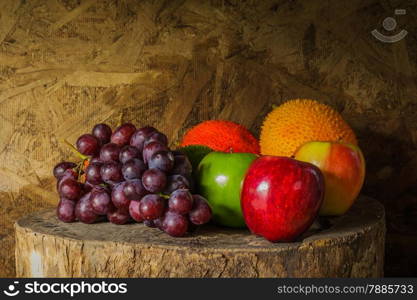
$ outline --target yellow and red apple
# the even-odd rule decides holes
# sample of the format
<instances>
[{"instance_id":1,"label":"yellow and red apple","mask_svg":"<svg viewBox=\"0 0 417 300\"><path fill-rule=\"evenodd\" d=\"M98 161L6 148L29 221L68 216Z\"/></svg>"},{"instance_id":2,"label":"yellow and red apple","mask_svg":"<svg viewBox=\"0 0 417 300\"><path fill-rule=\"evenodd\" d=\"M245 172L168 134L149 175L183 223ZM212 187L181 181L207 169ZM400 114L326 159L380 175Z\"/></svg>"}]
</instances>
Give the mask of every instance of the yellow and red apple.
<instances>
[{"instance_id":1,"label":"yellow and red apple","mask_svg":"<svg viewBox=\"0 0 417 300\"><path fill-rule=\"evenodd\" d=\"M325 188L324 200L319 212L321 216L331 216L342 215L352 206L358 195L363 185L365 174L365 162L364 157L359 147L355 145L336 142L323 142L313 141L303 145L295 152L295 159L313 164L321 170L324 176Z\"/></svg>"}]
</instances>

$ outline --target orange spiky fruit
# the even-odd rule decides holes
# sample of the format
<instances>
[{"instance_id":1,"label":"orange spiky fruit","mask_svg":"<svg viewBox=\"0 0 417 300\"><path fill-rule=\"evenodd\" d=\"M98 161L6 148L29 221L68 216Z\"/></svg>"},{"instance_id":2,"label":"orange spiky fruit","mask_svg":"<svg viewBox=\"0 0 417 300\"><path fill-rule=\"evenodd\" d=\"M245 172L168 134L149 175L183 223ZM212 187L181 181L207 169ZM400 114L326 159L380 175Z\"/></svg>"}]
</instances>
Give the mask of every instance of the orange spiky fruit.
<instances>
[{"instance_id":1,"label":"orange spiky fruit","mask_svg":"<svg viewBox=\"0 0 417 300\"><path fill-rule=\"evenodd\" d=\"M187 131L184 136L180 146L184 147L192 145L199 145L206 146L216 151L227 152L238 152L259 154L259 144L257 139L244 127L236 123L230 121L216 120L209 120L211 121L206 121L199 124Z\"/></svg>"},{"instance_id":2,"label":"orange spiky fruit","mask_svg":"<svg viewBox=\"0 0 417 300\"><path fill-rule=\"evenodd\" d=\"M260 138L260 142L261 154L265 155L286 156L293 156L297 149L307 142L314 141L321 141L326 142L337 141L357 145L356 137L349 125L345 122L340 114L329 106L318 102L314 100L304 99L295 99L284 103L273 110L268 114L263 123Z\"/></svg>"}]
</instances>

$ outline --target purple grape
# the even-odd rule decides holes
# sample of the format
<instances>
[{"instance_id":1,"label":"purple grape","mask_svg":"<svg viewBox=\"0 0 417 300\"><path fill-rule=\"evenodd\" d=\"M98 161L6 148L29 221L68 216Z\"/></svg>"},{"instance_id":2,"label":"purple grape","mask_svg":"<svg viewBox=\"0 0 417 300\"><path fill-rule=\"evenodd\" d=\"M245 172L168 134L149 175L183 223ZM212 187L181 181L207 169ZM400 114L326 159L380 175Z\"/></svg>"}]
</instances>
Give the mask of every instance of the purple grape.
<instances>
[{"instance_id":1,"label":"purple grape","mask_svg":"<svg viewBox=\"0 0 417 300\"><path fill-rule=\"evenodd\" d=\"M137 148L129 145L125 145L120 151L119 157L119 161L123 164L127 162L129 160L140 157L141 153Z\"/></svg>"},{"instance_id":2,"label":"purple grape","mask_svg":"<svg viewBox=\"0 0 417 300\"><path fill-rule=\"evenodd\" d=\"M139 210L139 206L140 202L138 201L131 201L129 205L129 213L132 218L133 219L137 222L142 222L143 220L142 216L141 215Z\"/></svg>"},{"instance_id":3,"label":"purple grape","mask_svg":"<svg viewBox=\"0 0 417 300\"><path fill-rule=\"evenodd\" d=\"M75 207L76 203L73 201L65 198L61 198L58 205L57 210L57 216L61 221L69 223L69 222L73 222L76 220L75 213Z\"/></svg>"},{"instance_id":4,"label":"purple grape","mask_svg":"<svg viewBox=\"0 0 417 300\"><path fill-rule=\"evenodd\" d=\"M158 131L154 128L149 126L138 129L134 134L133 134L130 140L130 145L135 147L141 152L142 152L144 147L144 142L154 133Z\"/></svg>"},{"instance_id":5,"label":"purple grape","mask_svg":"<svg viewBox=\"0 0 417 300\"><path fill-rule=\"evenodd\" d=\"M111 198L109 194L106 190L107 189L98 186L92 189L90 199L93 210L97 215L107 215L107 214L113 207Z\"/></svg>"},{"instance_id":6,"label":"purple grape","mask_svg":"<svg viewBox=\"0 0 417 300\"><path fill-rule=\"evenodd\" d=\"M103 183L103 181L101 177L100 172L102 164L100 163L90 163L85 171L86 177L87 182L92 183L90 184L97 185Z\"/></svg>"},{"instance_id":7,"label":"purple grape","mask_svg":"<svg viewBox=\"0 0 417 300\"><path fill-rule=\"evenodd\" d=\"M190 213L189 214L189 218L192 223L196 225L201 225L206 223L209 222L212 216L212 211L209 205L208 204L206 199L199 195L193 195L193 198L194 202L193 207Z\"/></svg>"},{"instance_id":8,"label":"purple grape","mask_svg":"<svg viewBox=\"0 0 417 300\"><path fill-rule=\"evenodd\" d=\"M163 230L163 216L154 220L152 220L153 223L155 227L161 230L162 232Z\"/></svg>"},{"instance_id":9,"label":"purple grape","mask_svg":"<svg viewBox=\"0 0 417 300\"><path fill-rule=\"evenodd\" d=\"M122 173L125 180L138 179L140 179L147 168L145 164L144 164L142 160L135 158L126 162L122 167Z\"/></svg>"},{"instance_id":10,"label":"purple grape","mask_svg":"<svg viewBox=\"0 0 417 300\"><path fill-rule=\"evenodd\" d=\"M103 145L100 151L100 160L103 162L108 162L113 161L117 162L119 159L120 147L117 145L113 143L110 143Z\"/></svg>"},{"instance_id":11,"label":"purple grape","mask_svg":"<svg viewBox=\"0 0 417 300\"><path fill-rule=\"evenodd\" d=\"M175 155L174 158L174 165L170 172L172 174L177 174L185 176L190 176L192 172L192 166L187 156L183 155Z\"/></svg>"},{"instance_id":12,"label":"purple grape","mask_svg":"<svg viewBox=\"0 0 417 300\"><path fill-rule=\"evenodd\" d=\"M102 165L100 170L100 174L103 181L110 184L114 184L123 181L123 177L121 169L121 164L116 162L107 162Z\"/></svg>"},{"instance_id":13,"label":"purple grape","mask_svg":"<svg viewBox=\"0 0 417 300\"><path fill-rule=\"evenodd\" d=\"M78 176L78 173L72 169L67 169L61 177L60 180L63 180L69 178L76 180L77 180Z\"/></svg>"},{"instance_id":14,"label":"purple grape","mask_svg":"<svg viewBox=\"0 0 417 300\"><path fill-rule=\"evenodd\" d=\"M168 194L170 194L176 190L181 189L190 189L190 184L187 178L182 175L172 175L167 177L167 183L163 191L163 193Z\"/></svg>"},{"instance_id":15,"label":"purple grape","mask_svg":"<svg viewBox=\"0 0 417 300\"><path fill-rule=\"evenodd\" d=\"M127 210L123 209L114 209L107 214L107 217L110 222L114 224L121 225L125 224L130 221L130 216Z\"/></svg>"},{"instance_id":16,"label":"purple grape","mask_svg":"<svg viewBox=\"0 0 417 300\"><path fill-rule=\"evenodd\" d=\"M122 183L117 184L113 187L111 195L111 199L115 207L120 208L127 210L129 206L131 200L128 199L124 192L124 190L126 182L122 182Z\"/></svg>"},{"instance_id":17,"label":"purple grape","mask_svg":"<svg viewBox=\"0 0 417 300\"><path fill-rule=\"evenodd\" d=\"M111 134L112 136L112 131L110 127L106 124L101 123L94 126L92 133L100 142L103 145L110 142Z\"/></svg>"},{"instance_id":18,"label":"purple grape","mask_svg":"<svg viewBox=\"0 0 417 300\"><path fill-rule=\"evenodd\" d=\"M56 165L53 170L53 175L54 175L56 179L60 179L64 174L64 172L68 169L72 169L76 167L76 164L71 162L61 162Z\"/></svg>"},{"instance_id":19,"label":"purple grape","mask_svg":"<svg viewBox=\"0 0 417 300\"><path fill-rule=\"evenodd\" d=\"M142 179L142 183L146 190L152 193L157 193L162 191L166 185L167 181L167 177L166 177L165 173L164 173L158 169L147 169L143 174Z\"/></svg>"},{"instance_id":20,"label":"purple grape","mask_svg":"<svg viewBox=\"0 0 417 300\"><path fill-rule=\"evenodd\" d=\"M96 157L92 157L89 162L91 164L95 163L99 163L102 164L103 162L100 158L99 156L94 156Z\"/></svg>"},{"instance_id":21,"label":"purple grape","mask_svg":"<svg viewBox=\"0 0 417 300\"><path fill-rule=\"evenodd\" d=\"M153 154L150 158L148 162L148 166L150 169L155 168L160 170L164 172L168 172L169 171L173 168L174 164L174 158L173 154L169 151L158 151Z\"/></svg>"},{"instance_id":22,"label":"purple grape","mask_svg":"<svg viewBox=\"0 0 417 300\"><path fill-rule=\"evenodd\" d=\"M90 134L84 134L78 138L77 143L76 141L76 146L79 152L85 155L92 156L98 153L100 149L100 143L98 139L94 136Z\"/></svg>"},{"instance_id":23,"label":"purple grape","mask_svg":"<svg viewBox=\"0 0 417 300\"><path fill-rule=\"evenodd\" d=\"M144 146L152 142L158 142L166 146L168 145L168 140L165 134L162 133L157 131L157 132L152 133L149 137L144 143Z\"/></svg>"},{"instance_id":24,"label":"purple grape","mask_svg":"<svg viewBox=\"0 0 417 300\"><path fill-rule=\"evenodd\" d=\"M89 201L90 199L91 193L87 193L83 195L79 200L80 201Z\"/></svg>"},{"instance_id":25,"label":"purple grape","mask_svg":"<svg viewBox=\"0 0 417 300\"><path fill-rule=\"evenodd\" d=\"M189 223L188 219L184 216L176 213L168 211L164 216L162 222L162 227L163 231L170 235L174 237L179 237L184 236L187 232Z\"/></svg>"},{"instance_id":26,"label":"purple grape","mask_svg":"<svg viewBox=\"0 0 417 300\"><path fill-rule=\"evenodd\" d=\"M165 210L165 199L155 194L149 194L142 198L139 205L139 210L140 214L144 220L153 220L158 218L162 216Z\"/></svg>"},{"instance_id":27,"label":"purple grape","mask_svg":"<svg viewBox=\"0 0 417 300\"><path fill-rule=\"evenodd\" d=\"M143 147L143 160L145 164L148 164L149 159L151 158L153 154L159 151L169 151L169 149L164 145L158 142L152 142Z\"/></svg>"},{"instance_id":28,"label":"purple grape","mask_svg":"<svg viewBox=\"0 0 417 300\"><path fill-rule=\"evenodd\" d=\"M135 133L136 129L136 128L133 124L129 123L125 123L117 128L113 133L111 137L111 142L121 146L129 144L131 136Z\"/></svg>"},{"instance_id":29,"label":"purple grape","mask_svg":"<svg viewBox=\"0 0 417 300\"><path fill-rule=\"evenodd\" d=\"M144 220L143 223L145 226L152 228L156 228L156 225L153 220Z\"/></svg>"},{"instance_id":30,"label":"purple grape","mask_svg":"<svg viewBox=\"0 0 417 300\"><path fill-rule=\"evenodd\" d=\"M149 192L144 188L140 179L132 179L134 180L129 180L125 182L124 189L124 193L126 197L130 200L134 200L139 201Z\"/></svg>"},{"instance_id":31,"label":"purple grape","mask_svg":"<svg viewBox=\"0 0 417 300\"><path fill-rule=\"evenodd\" d=\"M168 203L169 211L175 212L179 214L186 214L190 212L193 206L193 197L189 191L185 189L181 189L174 191L170 196Z\"/></svg>"},{"instance_id":32,"label":"purple grape","mask_svg":"<svg viewBox=\"0 0 417 300\"><path fill-rule=\"evenodd\" d=\"M87 192L77 203L75 209L75 214L78 220L84 223L89 224L93 223L98 220L98 215L94 213L91 203L89 197L90 199L91 194Z\"/></svg>"},{"instance_id":33,"label":"purple grape","mask_svg":"<svg viewBox=\"0 0 417 300\"><path fill-rule=\"evenodd\" d=\"M63 174L57 181L57 189L59 193L59 190L61 183L67 179L72 179L76 181L77 181L78 175L79 174L72 169L67 169Z\"/></svg>"},{"instance_id":34,"label":"purple grape","mask_svg":"<svg viewBox=\"0 0 417 300\"><path fill-rule=\"evenodd\" d=\"M78 200L81 195L82 189L80 183L75 180L71 178L67 178L60 183L59 188L59 192L60 196L74 201Z\"/></svg>"}]
</instances>

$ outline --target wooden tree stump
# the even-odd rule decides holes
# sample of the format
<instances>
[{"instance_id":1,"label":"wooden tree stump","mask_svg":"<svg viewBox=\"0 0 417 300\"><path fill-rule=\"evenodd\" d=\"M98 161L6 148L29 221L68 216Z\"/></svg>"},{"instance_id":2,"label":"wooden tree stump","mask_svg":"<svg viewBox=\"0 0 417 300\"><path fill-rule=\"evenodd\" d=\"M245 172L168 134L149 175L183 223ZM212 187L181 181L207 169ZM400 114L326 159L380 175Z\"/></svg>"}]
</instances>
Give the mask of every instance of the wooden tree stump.
<instances>
[{"instance_id":1,"label":"wooden tree stump","mask_svg":"<svg viewBox=\"0 0 417 300\"><path fill-rule=\"evenodd\" d=\"M30 215L18 221L15 226L16 232L16 264L17 276L24 277L379 277L383 275L385 228L384 208L377 201L366 197L361 197L350 211L345 216L330 218L322 218L294 243L270 243L259 237L250 234L248 230L237 230L206 226L201 228L189 237L179 238L172 238L156 229L147 227L141 224L132 224L120 226L107 223L88 225L80 223L62 223L55 217L55 211L50 210Z\"/></svg>"}]
</instances>

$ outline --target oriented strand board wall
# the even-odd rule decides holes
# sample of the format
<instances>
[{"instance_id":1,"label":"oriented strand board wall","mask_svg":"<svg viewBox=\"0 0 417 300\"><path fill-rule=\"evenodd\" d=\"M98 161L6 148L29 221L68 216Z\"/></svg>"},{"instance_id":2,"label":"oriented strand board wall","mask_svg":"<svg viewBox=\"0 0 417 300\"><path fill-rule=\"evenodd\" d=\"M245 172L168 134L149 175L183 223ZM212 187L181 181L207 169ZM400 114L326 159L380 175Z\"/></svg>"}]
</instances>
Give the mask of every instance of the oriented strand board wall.
<instances>
[{"instance_id":1,"label":"oriented strand board wall","mask_svg":"<svg viewBox=\"0 0 417 300\"><path fill-rule=\"evenodd\" d=\"M313 98L329 104L340 111L357 132L368 163L368 174L364 191L385 203L388 217L387 275L414 275L417 268L415 234L417 210L417 160L415 155L417 143L417 86L416 79L417 53L417 24L411 15L401 17L399 24L410 32L404 41L393 44L384 44L375 40L369 33L397 8L416 11L417 5L406 1L304 1L300 0L252 1L146 1L124 0L117 1L33 0L26 1L2 0L0 6L0 276L14 276L12 222L25 213L56 204L57 200L50 171L56 162L72 156L61 140L66 139L72 142L99 121L115 125L122 121L131 121L139 125L151 124L167 132L174 145L185 129L202 120L214 118L228 119L242 123L258 135L261 120L272 107L288 99L299 97Z\"/></svg>"}]
</instances>

